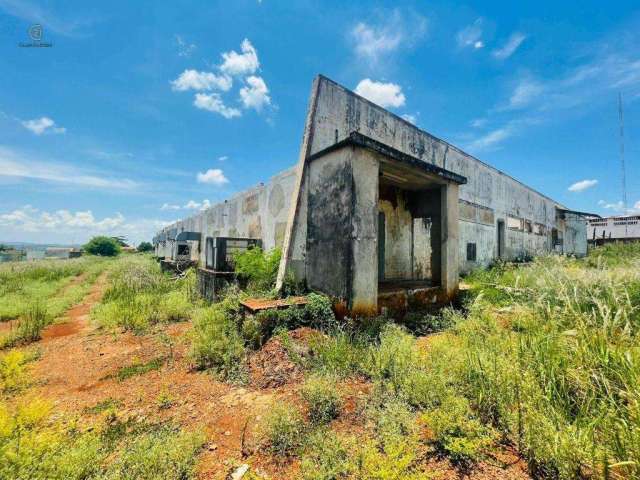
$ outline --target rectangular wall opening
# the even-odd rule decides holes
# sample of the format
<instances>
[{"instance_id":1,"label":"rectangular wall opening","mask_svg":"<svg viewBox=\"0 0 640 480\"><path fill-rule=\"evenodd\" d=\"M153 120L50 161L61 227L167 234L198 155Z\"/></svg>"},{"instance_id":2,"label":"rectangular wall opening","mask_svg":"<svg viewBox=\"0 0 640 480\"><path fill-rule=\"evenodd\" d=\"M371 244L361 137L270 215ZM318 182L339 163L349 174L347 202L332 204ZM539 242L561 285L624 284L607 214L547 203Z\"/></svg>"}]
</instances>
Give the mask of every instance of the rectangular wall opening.
<instances>
[{"instance_id":1,"label":"rectangular wall opening","mask_svg":"<svg viewBox=\"0 0 640 480\"><path fill-rule=\"evenodd\" d=\"M426 288L440 285L440 192L441 186L421 179L417 183L415 178L406 178L383 171L379 179L378 263L378 292L384 293L402 289Z\"/></svg>"}]
</instances>

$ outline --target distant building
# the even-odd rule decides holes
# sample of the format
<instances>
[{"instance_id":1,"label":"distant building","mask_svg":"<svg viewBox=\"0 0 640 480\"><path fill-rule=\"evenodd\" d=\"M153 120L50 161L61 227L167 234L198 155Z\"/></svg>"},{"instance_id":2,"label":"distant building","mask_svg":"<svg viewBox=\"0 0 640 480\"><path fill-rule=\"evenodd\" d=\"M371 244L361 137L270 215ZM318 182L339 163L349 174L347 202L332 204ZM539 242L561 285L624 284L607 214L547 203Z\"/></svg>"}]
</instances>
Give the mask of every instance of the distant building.
<instances>
[{"instance_id":1,"label":"distant building","mask_svg":"<svg viewBox=\"0 0 640 480\"><path fill-rule=\"evenodd\" d=\"M48 247L45 251L45 258L53 259L56 258L61 259L76 258L82 256L82 251L76 248L70 247Z\"/></svg>"},{"instance_id":2,"label":"distant building","mask_svg":"<svg viewBox=\"0 0 640 480\"><path fill-rule=\"evenodd\" d=\"M615 216L588 220L588 226L587 237L590 244L599 245L610 242L618 241L627 242L640 240L640 215L630 215L626 216Z\"/></svg>"},{"instance_id":3,"label":"distant building","mask_svg":"<svg viewBox=\"0 0 640 480\"><path fill-rule=\"evenodd\" d=\"M17 261L21 261L25 260L26 256L26 252L23 250L19 250L13 248L9 249L0 251L0 263L5 262Z\"/></svg>"}]
</instances>

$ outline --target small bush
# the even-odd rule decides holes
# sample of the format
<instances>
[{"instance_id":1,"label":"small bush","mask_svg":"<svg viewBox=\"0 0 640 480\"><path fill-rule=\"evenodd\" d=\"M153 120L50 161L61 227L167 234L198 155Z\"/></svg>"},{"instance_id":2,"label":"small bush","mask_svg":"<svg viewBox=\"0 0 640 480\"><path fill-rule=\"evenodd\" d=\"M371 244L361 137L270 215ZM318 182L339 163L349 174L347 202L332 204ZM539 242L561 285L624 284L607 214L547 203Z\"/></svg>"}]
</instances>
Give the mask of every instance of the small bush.
<instances>
[{"instance_id":1,"label":"small bush","mask_svg":"<svg viewBox=\"0 0 640 480\"><path fill-rule=\"evenodd\" d=\"M304 480L335 480L345 478L353 471L354 467L351 456L352 446L346 441L331 430L320 430L310 435L305 445L301 463L301 475Z\"/></svg>"},{"instance_id":2,"label":"small bush","mask_svg":"<svg viewBox=\"0 0 640 480\"><path fill-rule=\"evenodd\" d=\"M133 479L144 480L187 479L192 478L197 455L204 442L204 436L199 433L188 433L182 432L166 427L139 436L128 441L122 450L122 454L110 465L106 473L102 478L106 480L118 480Z\"/></svg>"},{"instance_id":3,"label":"small bush","mask_svg":"<svg viewBox=\"0 0 640 480\"><path fill-rule=\"evenodd\" d=\"M241 252L236 253L233 258L234 266L236 272L248 280L251 288L264 291L269 290L274 287L281 256L281 250L277 248L265 253L260 247L254 247Z\"/></svg>"},{"instance_id":4,"label":"small bush","mask_svg":"<svg viewBox=\"0 0 640 480\"><path fill-rule=\"evenodd\" d=\"M90 255L107 256L109 257L118 255L121 251L121 246L115 238L104 236L95 236L88 243L83 246L83 250Z\"/></svg>"},{"instance_id":5,"label":"small bush","mask_svg":"<svg viewBox=\"0 0 640 480\"><path fill-rule=\"evenodd\" d=\"M330 422L338 416L342 402L342 398L338 391L338 387L335 380L326 376L313 376L305 381L301 393L309 408L309 418L313 425L326 424Z\"/></svg>"},{"instance_id":6,"label":"small bush","mask_svg":"<svg viewBox=\"0 0 640 480\"><path fill-rule=\"evenodd\" d=\"M302 416L295 406L285 402L278 402L273 408L265 419L263 430L263 436L266 442L268 448L271 453L280 456L287 456L292 454L301 446L303 438L302 438L305 428Z\"/></svg>"},{"instance_id":7,"label":"small bush","mask_svg":"<svg viewBox=\"0 0 640 480\"><path fill-rule=\"evenodd\" d=\"M318 371L341 377L345 377L360 372L364 358L367 352L367 346L352 334L341 329L337 329L327 336L319 335L311 338L310 342L311 360L311 364L314 369Z\"/></svg>"},{"instance_id":8,"label":"small bush","mask_svg":"<svg viewBox=\"0 0 640 480\"><path fill-rule=\"evenodd\" d=\"M44 305L38 301L30 304L26 310L18 321L17 328L10 336L9 344L30 343L40 339L42 331L50 322L50 318Z\"/></svg>"},{"instance_id":9,"label":"small bush","mask_svg":"<svg viewBox=\"0 0 640 480\"><path fill-rule=\"evenodd\" d=\"M27 358L22 351L12 349L0 358L0 389L5 393L18 390L26 384L28 380L26 369Z\"/></svg>"},{"instance_id":10,"label":"small bush","mask_svg":"<svg viewBox=\"0 0 640 480\"><path fill-rule=\"evenodd\" d=\"M424 414L423 418L427 426L433 433L433 441L438 449L449 456L454 462L465 464L477 461L483 457L496 439L496 433L489 427L484 426L472 413L468 402L463 396L452 396L442 402L441 406Z\"/></svg>"},{"instance_id":11,"label":"small bush","mask_svg":"<svg viewBox=\"0 0 640 480\"><path fill-rule=\"evenodd\" d=\"M239 381L245 376L245 349L243 341L234 322L228 319L218 306L214 306L198 311L194 320L193 330L191 335L192 341L191 356L197 367L201 369L211 368L224 378Z\"/></svg>"}]
</instances>

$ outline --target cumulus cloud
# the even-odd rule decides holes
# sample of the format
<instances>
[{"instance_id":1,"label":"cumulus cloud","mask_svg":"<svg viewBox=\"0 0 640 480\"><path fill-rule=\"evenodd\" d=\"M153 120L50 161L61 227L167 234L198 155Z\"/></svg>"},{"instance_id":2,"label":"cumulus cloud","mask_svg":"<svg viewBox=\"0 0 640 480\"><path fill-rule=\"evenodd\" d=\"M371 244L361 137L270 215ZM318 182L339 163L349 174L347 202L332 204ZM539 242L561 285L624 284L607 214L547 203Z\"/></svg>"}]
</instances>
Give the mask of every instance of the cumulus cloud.
<instances>
[{"instance_id":1,"label":"cumulus cloud","mask_svg":"<svg viewBox=\"0 0 640 480\"><path fill-rule=\"evenodd\" d=\"M62 127L56 126L55 121L48 117L41 117L41 118L23 121L21 122L24 127L29 130L33 133L37 135L41 135L45 133L62 134L66 132L66 128Z\"/></svg>"},{"instance_id":2,"label":"cumulus cloud","mask_svg":"<svg viewBox=\"0 0 640 480\"><path fill-rule=\"evenodd\" d=\"M627 207L626 210L622 201L614 202L608 202L603 200L599 200L598 203L599 206L605 209L611 210L617 213L628 214L633 214L640 213L640 200L635 203L632 207Z\"/></svg>"},{"instance_id":3,"label":"cumulus cloud","mask_svg":"<svg viewBox=\"0 0 640 480\"><path fill-rule=\"evenodd\" d=\"M68 209L61 209L53 211L42 211L30 205L25 206L0 215L0 227L4 227L6 241L29 241L43 243L84 243L94 235L124 235L133 245L145 240L150 240L157 231L173 222L156 219L143 218L137 219L128 219L120 213L97 219L91 210L84 210L76 211Z\"/></svg>"},{"instance_id":4,"label":"cumulus cloud","mask_svg":"<svg viewBox=\"0 0 640 480\"><path fill-rule=\"evenodd\" d=\"M223 62L220 67L220 69L223 73L234 76L254 74L260 66L257 51L246 37L241 44L241 54L233 50L228 52L222 53Z\"/></svg>"},{"instance_id":5,"label":"cumulus cloud","mask_svg":"<svg viewBox=\"0 0 640 480\"><path fill-rule=\"evenodd\" d=\"M253 75L260 67L257 51L248 39L244 39L241 45L241 53L232 50L221 54L222 62L217 68L220 73L206 72L189 69L182 72L176 80L170 81L173 91L183 91L192 90L196 91L193 104L197 108L217 113L228 119L242 116L242 111L238 108L227 105L222 95L217 92L203 93L214 90L226 92L232 89L234 77L243 77L244 86L240 88L238 97L241 107L245 109L253 109L259 112L266 106L271 104L271 99L267 85L261 76Z\"/></svg>"},{"instance_id":6,"label":"cumulus cloud","mask_svg":"<svg viewBox=\"0 0 640 480\"><path fill-rule=\"evenodd\" d=\"M69 210L63 209L51 212L44 211L40 211L30 205L25 206L8 213L0 215L0 226L9 227L16 227L26 231L35 232L61 228L80 229L85 229L93 231L102 232L111 230L123 224L125 220L124 216L118 212L112 217L106 217L100 220L96 219L91 210L73 212Z\"/></svg>"},{"instance_id":7,"label":"cumulus cloud","mask_svg":"<svg viewBox=\"0 0 640 480\"><path fill-rule=\"evenodd\" d=\"M199 172L197 175L197 179L198 183L201 183L217 185L222 185L228 183L229 181L225 176L221 169L209 169L205 172Z\"/></svg>"},{"instance_id":8,"label":"cumulus cloud","mask_svg":"<svg viewBox=\"0 0 640 480\"><path fill-rule=\"evenodd\" d=\"M481 37L483 33L482 26L482 18L477 18L474 23L460 30L456 35L456 39L457 43L460 48L466 48L471 47L475 49L479 49L485 47Z\"/></svg>"},{"instance_id":9,"label":"cumulus cloud","mask_svg":"<svg viewBox=\"0 0 640 480\"><path fill-rule=\"evenodd\" d=\"M216 93L209 94L197 93L194 99L194 105L197 108L217 113L228 119L242 116L241 110L233 107L229 107L225 105L220 95Z\"/></svg>"},{"instance_id":10,"label":"cumulus cloud","mask_svg":"<svg viewBox=\"0 0 640 480\"><path fill-rule=\"evenodd\" d=\"M204 199L202 202L198 202L193 200L191 200L185 204L182 208L186 210L200 210L200 211L208 209L211 205L210 201L208 199Z\"/></svg>"},{"instance_id":11,"label":"cumulus cloud","mask_svg":"<svg viewBox=\"0 0 640 480\"><path fill-rule=\"evenodd\" d=\"M568 187L568 191L573 192L581 192L590 188L594 186L599 182L595 179L586 179L574 183Z\"/></svg>"},{"instance_id":12,"label":"cumulus cloud","mask_svg":"<svg viewBox=\"0 0 640 480\"><path fill-rule=\"evenodd\" d=\"M355 93L383 107L400 107L405 105L405 97L400 86L393 83L386 83L373 81L369 78L365 78L359 82L355 90Z\"/></svg>"},{"instance_id":13,"label":"cumulus cloud","mask_svg":"<svg viewBox=\"0 0 640 480\"><path fill-rule=\"evenodd\" d=\"M502 47L494 50L492 53L495 58L499 60L504 60L510 57L520 46L526 38L526 36L519 32L514 32Z\"/></svg>"},{"instance_id":14,"label":"cumulus cloud","mask_svg":"<svg viewBox=\"0 0 640 480\"><path fill-rule=\"evenodd\" d=\"M357 56L374 64L378 62L381 58L397 50L403 46L410 47L426 33L427 27L427 19L413 11L404 15L398 8L390 12L381 12L377 21L358 22L350 31L350 37L353 42L354 50Z\"/></svg>"},{"instance_id":15,"label":"cumulus cloud","mask_svg":"<svg viewBox=\"0 0 640 480\"><path fill-rule=\"evenodd\" d=\"M175 80L171 82L172 88L175 91L181 91L194 90L198 91L215 90L227 91L231 89L233 83L232 78L226 75L219 75L209 72L201 72L191 69L187 69Z\"/></svg>"},{"instance_id":16,"label":"cumulus cloud","mask_svg":"<svg viewBox=\"0 0 640 480\"><path fill-rule=\"evenodd\" d=\"M247 85L240 90L240 98L244 107L247 108L252 108L259 112L265 105L271 104L271 99L269 95L269 91L265 82L261 77L253 76L249 76L246 80Z\"/></svg>"}]
</instances>

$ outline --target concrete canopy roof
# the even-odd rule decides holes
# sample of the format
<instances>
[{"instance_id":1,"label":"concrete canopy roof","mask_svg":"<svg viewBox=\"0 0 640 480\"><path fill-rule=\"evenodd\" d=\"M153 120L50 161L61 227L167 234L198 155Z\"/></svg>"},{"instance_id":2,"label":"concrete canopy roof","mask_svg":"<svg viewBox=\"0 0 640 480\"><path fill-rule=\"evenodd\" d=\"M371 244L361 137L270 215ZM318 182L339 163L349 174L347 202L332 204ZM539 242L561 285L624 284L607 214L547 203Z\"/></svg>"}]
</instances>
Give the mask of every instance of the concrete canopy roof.
<instances>
[{"instance_id":1,"label":"concrete canopy roof","mask_svg":"<svg viewBox=\"0 0 640 480\"><path fill-rule=\"evenodd\" d=\"M467 184L466 177L414 157L357 132L352 132L347 138L309 156L307 161L312 161L336 150L349 146L354 146L366 149L385 158L381 163L381 171L395 170L390 175L398 177L409 178L416 175L424 177L423 180L430 180L434 183L446 183Z\"/></svg>"}]
</instances>

